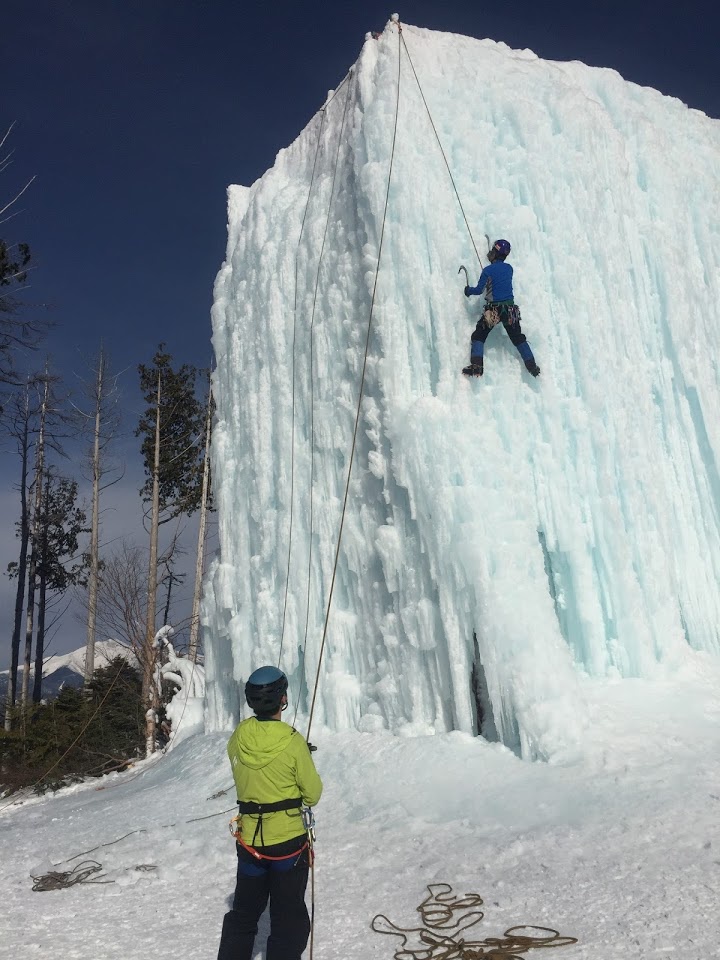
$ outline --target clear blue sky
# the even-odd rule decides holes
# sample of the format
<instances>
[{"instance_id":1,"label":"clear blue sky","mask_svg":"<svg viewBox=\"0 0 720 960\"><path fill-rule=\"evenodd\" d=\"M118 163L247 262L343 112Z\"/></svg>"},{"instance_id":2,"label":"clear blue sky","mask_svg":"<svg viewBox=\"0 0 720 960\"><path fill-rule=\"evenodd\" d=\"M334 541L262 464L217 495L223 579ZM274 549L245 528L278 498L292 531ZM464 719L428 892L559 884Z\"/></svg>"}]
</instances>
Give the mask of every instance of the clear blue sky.
<instances>
[{"instance_id":1,"label":"clear blue sky","mask_svg":"<svg viewBox=\"0 0 720 960\"><path fill-rule=\"evenodd\" d=\"M672 95L716 118L720 116L717 41L720 17L711 1L649 4L647 0L539 3L522 0L487 5L476 0L416 0L398 8L372 0L336 4L241 0L26 0L4 12L0 51L0 129L16 120L14 165L0 177L0 196L6 198L32 174L38 177L22 201L22 214L3 227L5 238L30 242L35 267L27 299L47 305L56 327L48 342L58 368L70 377L103 338L117 369L130 367L124 378L127 408L134 426L138 408L136 364L149 361L158 342L165 341L176 358L206 365L211 358L209 312L213 279L223 258L225 242L225 187L230 183L250 184L272 165L276 152L292 141L355 60L368 30L381 30L393 11L414 25L503 41L550 59L577 60L618 70L625 78ZM10 456L0 458L0 502L7 504L17 467ZM135 486L124 494L131 499L140 482L137 463L128 474ZM473 103L467 103L467 125L473 124ZM6 615L0 616L0 633L5 634ZM0 637L0 661L7 646Z\"/></svg>"}]
</instances>

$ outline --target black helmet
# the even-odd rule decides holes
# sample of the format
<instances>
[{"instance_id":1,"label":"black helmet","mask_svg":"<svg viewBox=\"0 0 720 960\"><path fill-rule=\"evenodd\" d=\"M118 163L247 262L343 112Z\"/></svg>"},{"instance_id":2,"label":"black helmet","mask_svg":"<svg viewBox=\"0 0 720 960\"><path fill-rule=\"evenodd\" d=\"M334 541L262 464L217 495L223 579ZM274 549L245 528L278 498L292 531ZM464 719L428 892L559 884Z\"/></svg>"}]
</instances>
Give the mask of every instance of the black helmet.
<instances>
[{"instance_id":1,"label":"black helmet","mask_svg":"<svg viewBox=\"0 0 720 960\"><path fill-rule=\"evenodd\" d=\"M245 686L245 695L247 703L257 715L273 715L284 706L280 703L288 688L288 681L286 676L279 668L272 666L264 666L255 670L250 676Z\"/></svg>"}]
</instances>

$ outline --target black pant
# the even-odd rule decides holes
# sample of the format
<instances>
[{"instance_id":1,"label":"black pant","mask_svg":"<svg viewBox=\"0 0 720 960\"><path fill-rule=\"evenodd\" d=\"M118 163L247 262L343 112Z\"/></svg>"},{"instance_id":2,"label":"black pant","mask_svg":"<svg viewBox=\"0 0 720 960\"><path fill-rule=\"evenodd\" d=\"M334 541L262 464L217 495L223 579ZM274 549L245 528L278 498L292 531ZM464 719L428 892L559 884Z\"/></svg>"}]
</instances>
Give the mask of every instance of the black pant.
<instances>
[{"instance_id":1,"label":"black pant","mask_svg":"<svg viewBox=\"0 0 720 960\"><path fill-rule=\"evenodd\" d=\"M526 342L526 338L521 329L520 322L521 318L519 309L517 305L501 304L485 308L483 314L477 324L476 329L471 336L471 341L484 343L489 334L497 323L501 322L512 343L519 349L521 343ZM482 349L478 352L482 357Z\"/></svg>"},{"instance_id":2,"label":"black pant","mask_svg":"<svg viewBox=\"0 0 720 960\"><path fill-rule=\"evenodd\" d=\"M270 899L270 934L267 941L266 960L299 960L307 944L310 931L310 923L305 898L309 867L309 858L307 849L293 858L278 861L258 860L237 844L238 868L235 894L232 908L224 917L218 960L252 960L254 943L258 928L258 921ZM280 857L301 849L307 838L303 835L283 843L257 848L259 852L269 856Z\"/></svg>"}]
</instances>

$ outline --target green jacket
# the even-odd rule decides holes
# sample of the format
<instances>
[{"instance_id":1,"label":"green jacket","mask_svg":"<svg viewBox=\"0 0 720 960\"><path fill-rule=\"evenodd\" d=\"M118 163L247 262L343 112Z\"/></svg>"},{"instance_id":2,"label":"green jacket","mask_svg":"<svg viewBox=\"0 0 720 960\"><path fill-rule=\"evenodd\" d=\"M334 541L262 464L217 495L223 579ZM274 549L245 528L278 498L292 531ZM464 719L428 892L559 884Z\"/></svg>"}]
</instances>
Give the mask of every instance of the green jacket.
<instances>
[{"instance_id":1,"label":"green jacket","mask_svg":"<svg viewBox=\"0 0 720 960\"><path fill-rule=\"evenodd\" d=\"M304 806L313 806L319 801L322 791L322 782L317 772L306 740L289 725L279 720L259 720L254 717L240 722L229 740L227 749L234 776L239 801L265 803L300 797ZM304 831L300 809L292 809L262 814L262 837L256 833L259 815L243 814L241 822L241 836L245 843L258 846L276 844L302 835Z\"/></svg>"}]
</instances>

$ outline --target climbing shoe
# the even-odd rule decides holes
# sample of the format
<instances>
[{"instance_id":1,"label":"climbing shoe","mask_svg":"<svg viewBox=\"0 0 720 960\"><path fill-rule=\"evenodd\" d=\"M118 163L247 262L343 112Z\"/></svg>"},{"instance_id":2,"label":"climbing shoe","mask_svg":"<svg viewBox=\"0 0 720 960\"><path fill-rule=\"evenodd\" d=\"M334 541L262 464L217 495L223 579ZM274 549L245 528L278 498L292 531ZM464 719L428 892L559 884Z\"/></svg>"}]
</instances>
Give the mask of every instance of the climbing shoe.
<instances>
[{"instance_id":1,"label":"climbing shoe","mask_svg":"<svg viewBox=\"0 0 720 960\"><path fill-rule=\"evenodd\" d=\"M481 358L478 360L471 363L462 370L462 373L467 376L483 376L483 359Z\"/></svg>"},{"instance_id":2,"label":"climbing shoe","mask_svg":"<svg viewBox=\"0 0 720 960\"><path fill-rule=\"evenodd\" d=\"M536 363L534 359L529 359L524 361L525 366L528 371L533 377L537 377L540 373L540 369Z\"/></svg>"}]
</instances>

